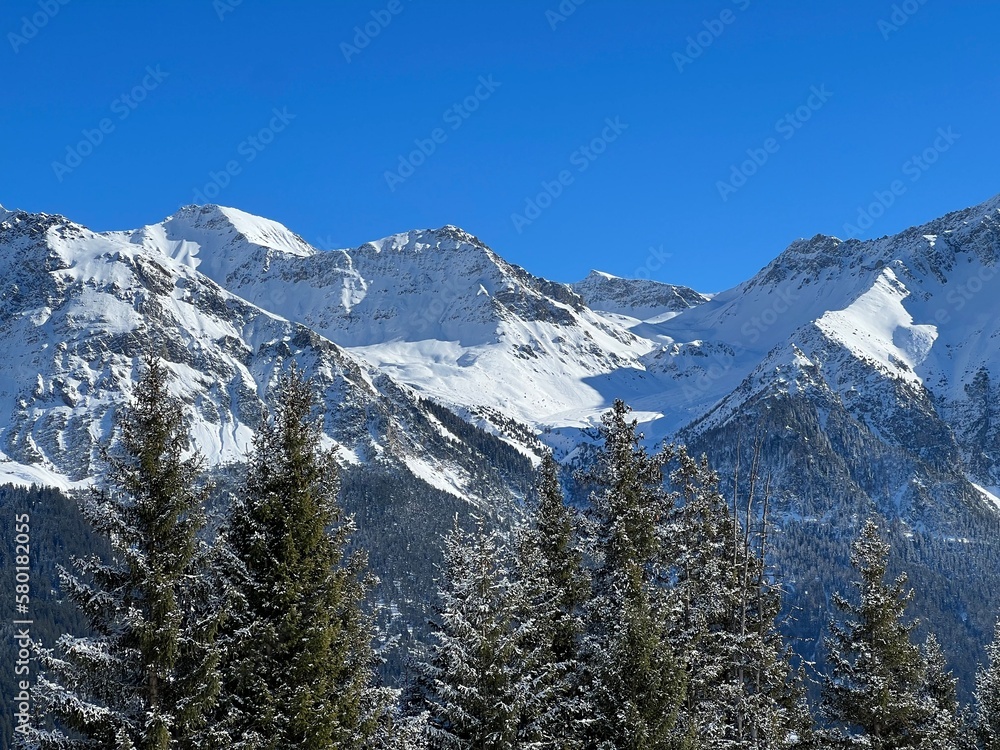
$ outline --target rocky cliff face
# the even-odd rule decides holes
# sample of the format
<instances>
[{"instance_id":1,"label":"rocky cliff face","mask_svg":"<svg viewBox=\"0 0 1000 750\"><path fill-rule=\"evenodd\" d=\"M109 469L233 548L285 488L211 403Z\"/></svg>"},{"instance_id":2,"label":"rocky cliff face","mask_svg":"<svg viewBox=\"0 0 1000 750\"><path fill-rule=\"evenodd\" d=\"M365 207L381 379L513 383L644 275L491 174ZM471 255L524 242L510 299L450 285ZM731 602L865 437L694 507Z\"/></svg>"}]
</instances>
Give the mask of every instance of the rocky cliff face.
<instances>
[{"instance_id":1,"label":"rocky cliff face","mask_svg":"<svg viewBox=\"0 0 1000 750\"><path fill-rule=\"evenodd\" d=\"M626 279L598 271L593 271L583 280L570 286L593 310L644 320L670 313L677 313L707 301L709 297L684 286L678 286L647 279Z\"/></svg>"}]
</instances>

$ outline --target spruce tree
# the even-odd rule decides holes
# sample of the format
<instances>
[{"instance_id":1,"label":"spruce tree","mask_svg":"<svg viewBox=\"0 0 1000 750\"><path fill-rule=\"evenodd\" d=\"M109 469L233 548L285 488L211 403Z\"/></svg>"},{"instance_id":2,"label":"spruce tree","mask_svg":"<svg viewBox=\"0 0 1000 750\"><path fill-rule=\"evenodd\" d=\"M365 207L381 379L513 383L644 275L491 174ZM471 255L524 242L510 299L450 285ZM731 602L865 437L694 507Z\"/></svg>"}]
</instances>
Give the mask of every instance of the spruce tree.
<instances>
[{"instance_id":1,"label":"spruce tree","mask_svg":"<svg viewBox=\"0 0 1000 750\"><path fill-rule=\"evenodd\" d=\"M890 581L886 581L889 545L882 537L874 521L868 520L852 548L852 563L859 577L857 582L858 596L852 601L838 595L834 600L846 619L831 622L832 637L827 641L831 668L824 685L823 707L825 715L835 728L828 734L836 744L861 745L879 750L904 750L920 748L948 748L953 746L954 704L954 679L946 674L935 641L928 642L925 653L910 640L916 623L907 618L906 611L914 593L906 588L905 573Z\"/></svg>"},{"instance_id":2,"label":"spruce tree","mask_svg":"<svg viewBox=\"0 0 1000 750\"><path fill-rule=\"evenodd\" d=\"M718 490L718 477L709 467L706 459L696 460L682 447L668 450L678 465L670 476L675 489L675 506L664 530L667 557L662 567L671 617L671 641L685 671L688 684L680 720L701 745L716 748L776 748L801 743L808 735L811 723L800 682L790 667L790 651L784 644L775 622L780 610L780 592L766 580L762 532L756 539L748 526L744 526ZM747 516L751 516L756 478L751 477Z\"/></svg>"},{"instance_id":3,"label":"spruce tree","mask_svg":"<svg viewBox=\"0 0 1000 750\"><path fill-rule=\"evenodd\" d=\"M280 381L273 395L273 416L266 420L255 437L243 488L232 507L228 536L234 559L235 616L226 633L226 716L233 727L233 747L322 749L371 747L385 711L385 694L374 683L373 625L362 609L369 583L364 554L348 550L354 523L338 507L338 470L333 452L322 448L321 423L313 413L318 402L311 386L294 366Z\"/></svg>"},{"instance_id":4,"label":"spruce tree","mask_svg":"<svg viewBox=\"0 0 1000 750\"><path fill-rule=\"evenodd\" d=\"M1000 620L994 629L994 639L986 650L987 662L977 673L976 678L975 699L976 703L975 726L978 739L983 750L1000 750Z\"/></svg>"},{"instance_id":5,"label":"spruce tree","mask_svg":"<svg viewBox=\"0 0 1000 750\"><path fill-rule=\"evenodd\" d=\"M521 601L526 609L518 614L526 635L521 648L531 687L520 736L526 747L566 750L582 746L589 710L581 677L580 649L586 626L586 605L590 596L590 582L583 565L583 554L579 546L577 526L573 511L565 504L558 474L558 465L549 452L542 459L538 489L538 499L520 536L520 553L516 568Z\"/></svg>"},{"instance_id":6,"label":"spruce tree","mask_svg":"<svg viewBox=\"0 0 1000 750\"><path fill-rule=\"evenodd\" d=\"M440 604L433 644L428 661L420 667L423 698L428 715L427 740L431 750L513 750L519 748L522 719L529 696L522 650L523 634L517 619L522 606L509 564L510 553L497 531L487 529L483 518L477 518L474 532L461 530L456 517L455 526L445 540L445 566L439 594Z\"/></svg>"},{"instance_id":7,"label":"spruce tree","mask_svg":"<svg viewBox=\"0 0 1000 750\"><path fill-rule=\"evenodd\" d=\"M202 458L191 450L180 403L169 394L167 370L157 358L145 357L143 374L128 405L116 412L117 442L105 454L107 472L102 485L81 507L93 531L107 540L113 553L107 562L94 556L74 560L75 573L64 569L62 582L68 598L87 615L95 635L86 637L63 636L55 649L40 651L41 672L36 691L37 703L49 726L36 729L27 739L27 746L41 748L129 748L155 750L219 747L227 742L208 722L218 694L218 652L214 643L219 618L206 544L199 536L204 524L203 511L207 491L202 481Z\"/></svg>"},{"instance_id":8,"label":"spruce tree","mask_svg":"<svg viewBox=\"0 0 1000 750\"><path fill-rule=\"evenodd\" d=\"M583 565L583 553L579 545L577 525L574 513L565 503L559 480L558 465L551 453L546 453L542 461L538 491L538 503L532 516L526 542L538 551L542 565L541 574L553 590L555 607L552 613L551 632L551 653L556 662L570 663L577 659L580 639L584 631L584 607L590 596L590 582Z\"/></svg>"},{"instance_id":9,"label":"spruce tree","mask_svg":"<svg viewBox=\"0 0 1000 750\"><path fill-rule=\"evenodd\" d=\"M963 727L957 696L957 680L948 668L944 654L934 634L929 634L921 650L924 662L924 682L922 693L930 715L925 728L925 743L944 750L960 747L964 739L961 735Z\"/></svg>"},{"instance_id":10,"label":"spruce tree","mask_svg":"<svg viewBox=\"0 0 1000 750\"><path fill-rule=\"evenodd\" d=\"M649 455L641 444L636 421L629 419L629 408L619 399L602 419L600 434L603 441L594 469L582 478L596 488L591 497L594 529L593 550L596 566L593 576L593 597L589 612L586 663L594 715L589 734L590 746L626 750L657 750L682 746L685 740L676 731L677 716L685 695L684 677L668 637L668 620L658 568L663 553L658 521L670 510L664 484L663 468L667 458L665 454Z\"/></svg>"}]
</instances>

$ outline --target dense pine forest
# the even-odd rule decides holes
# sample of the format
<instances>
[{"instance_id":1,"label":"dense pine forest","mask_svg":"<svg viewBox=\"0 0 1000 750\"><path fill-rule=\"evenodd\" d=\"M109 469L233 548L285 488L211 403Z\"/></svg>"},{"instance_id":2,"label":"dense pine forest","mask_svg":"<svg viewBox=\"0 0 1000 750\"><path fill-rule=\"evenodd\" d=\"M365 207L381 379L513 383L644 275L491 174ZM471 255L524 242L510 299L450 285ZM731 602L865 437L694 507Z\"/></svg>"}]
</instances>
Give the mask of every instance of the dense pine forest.
<instances>
[{"instance_id":1,"label":"dense pine forest","mask_svg":"<svg viewBox=\"0 0 1000 750\"><path fill-rule=\"evenodd\" d=\"M964 700L936 635L914 615L908 578L890 562L889 528L862 522L850 553L854 576L836 598L820 642L801 647L790 640L783 579L770 563L779 532L769 514L766 476L718 477L706 461L675 445L648 451L626 404L619 401L604 415L589 468L568 478L547 454L523 507L499 514L465 509L442 493L439 509L455 517L450 529L393 527L374 500L349 516L341 499L345 494L391 499L403 518L418 522L405 487L358 471L343 471L323 438L313 386L294 368L282 377L244 467L230 468L225 485L213 484L170 394L167 371L157 359L147 357L141 382L116 419L116 438L103 455L105 470L94 490L68 500L56 491L3 489L3 506L32 512L32 580L55 582L33 593L31 720L14 724L7 710L0 726L19 748L290 748L483 750L721 748L1000 748L1000 637L983 653L968 656L980 664L970 700ZM429 621L418 622L421 606L387 612L386 602L404 600L406 575L435 576L438 590ZM402 551L410 534L443 535L440 557L415 559ZM499 449L498 473L516 475L526 458ZM377 546L377 565L366 557L372 535L385 533L398 542ZM0 677L5 690L17 684L11 663L1 660ZM563 496L568 482L587 493L579 508ZM393 572L394 580L377 580L370 569ZM440 409L452 430L465 424ZM1 520L11 539L10 512Z\"/></svg>"}]
</instances>

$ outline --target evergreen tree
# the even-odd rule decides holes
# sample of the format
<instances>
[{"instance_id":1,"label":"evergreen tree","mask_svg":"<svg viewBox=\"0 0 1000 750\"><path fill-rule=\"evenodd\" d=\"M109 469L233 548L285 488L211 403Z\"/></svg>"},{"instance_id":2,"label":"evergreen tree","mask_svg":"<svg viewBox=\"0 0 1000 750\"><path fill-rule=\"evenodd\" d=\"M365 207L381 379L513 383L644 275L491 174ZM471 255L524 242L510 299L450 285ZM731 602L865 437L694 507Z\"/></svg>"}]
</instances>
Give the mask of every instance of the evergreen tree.
<instances>
[{"instance_id":1,"label":"evergreen tree","mask_svg":"<svg viewBox=\"0 0 1000 750\"><path fill-rule=\"evenodd\" d=\"M521 738L526 747L565 750L581 747L589 712L581 677L580 649L585 627L585 607L590 595L590 582L583 565L583 554L578 544L575 515L565 504L558 476L558 465L549 452L542 459L538 492L538 501L521 536L517 575L525 610L518 615L525 628L525 640L521 647L531 689L522 724Z\"/></svg>"},{"instance_id":2,"label":"evergreen tree","mask_svg":"<svg viewBox=\"0 0 1000 750\"><path fill-rule=\"evenodd\" d=\"M75 572L63 571L63 585L69 599L87 615L95 635L87 637L62 636L55 650L40 650L41 673L36 690L37 703L48 725L27 736L27 746L41 748L107 748L155 750L219 747L226 742L207 721L218 695L218 652L213 642L218 624L207 547L200 537L206 491L202 483L202 458L191 451L180 404L168 394L168 372L157 358L148 357L130 404L115 415L119 441L105 456L107 471L104 484L81 508L93 531L108 541L113 555L107 562L96 556L74 559Z\"/></svg>"},{"instance_id":3,"label":"evergreen tree","mask_svg":"<svg viewBox=\"0 0 1000 750\"><path fill-rule=\"evenodd\" d=\"M800 682L790 669L790 651L785 647L775 621L780 609L780 592L766 580L762 532L756 541L748 526L744 527L718 490L718 477L709 467L705 458L696 461L683 447L668 451L679 464L670 477L676 489L675 506L665 530L667 558L663 566L671 615L671 639L687 676L687 687L681 720L702 746L717 748L778 748L800 743L809 735L811 721ZM751 477L747 516L751 517L756 477Z\"/></svg>"},{"instance_id":4,"label":"evergreen tree","mask_svg":"<svg viewBox=\"0 0 1000 750\"><path fill-rule=\"evenodd\" d=\"M906 619L906 609L914 594L906 588L906 574L886 582L889 546L882 538L876 524L869 519L852 548L852 563L859 576L857 602L852 602L838 595L834 603L846 614L846 622L831 622L832 636L827 643L831 664L824 688L824 713L836 728L828 734L836 744L892 750L954 747L954 680L944 672L943 661L934 641L928 642L925 653L911 642L911 634L916 624Z\"/></svg>"},{"instance_id":5,"label":"evergreen tree","mask_svg":"<svg viewBox=\"0 0 1000 750\"><path fill-rule=\"evenodd\" d=\"M393 715L392 720L383 725L380 731L381 735L372 746L373 749L382 750L428 750L427 735L428 713L419 711L416 715L404 715L397 713Z\"/></svg>"},{"instance_id":6,"label":"evergreen tree","mask_svg":"<svg viewBox=\"0 0 1000 750\"><path fill-rule=\"evenodd\" d=\"M462 531L456 518L455 525L445 541L445 569L440 594L441 605L429 661L420 667L424 700L429 716L428 747L434 750L511 750L521 747L519 737L522 719L529 697L522 654L523 631L518 625L518 615L522 608L507 560L509 556L498 533L487 529L480 517L472 534Z\"/></svg>"},{"instance_id":7,"label":"evergreen tree","mask_svg":"<svg viewBox=\"0 0 1000 750\"><path fill-rule=\"evenodd\" d=\"M1000 750L1000 620L995 627L993 642L987 647L987 664L977 672L975 693L976 707L975 722L977 735L983 750Z\"/></svg>"},{"instance_id":8,"label":"evergreen tree","mask_svg":"<svg viewBox=\"0 0 1000 750\"><path fill-rule=\"evenodd\" d=\"M962 721L959 712L957 693L957 681L948 668L945 657L934 634L929 634L923 646L922 653L924 661L924 679L923 694L930 714L925 733L926 737L925 746L929 744L935 748L956 748L961 746Z\"/></svg>"},{"instance_id":9,"label":"evergreen tree","mask_svg":"<svg viewBox=\"0 0 1000 750\"><path fill-rule=\"evenodd\" d=\"M549 624L552 655L557 663L570 663L577 660L580 640L585 628L584 607L590 596L590 582L583 565L583 553L578 544L577 524L572 510L566 506L559 481L558 466L551 453L546 453L542 461L538 491L538 504L534 511L531 527L526 537L526 543L538 551L542 564L541 575L553 590L555 607Z\"/></svg>"},{"instance_id":10,"label":"evergreen tree","mask_svg":"<svg viewBox=\"0 0 1000 750\"><path fill-rule=\"evenodd\" d=\"M347 551L353 525L337 505L338 471L333 452L322 449L321 423L313 416L317 396L295 367L279 380L272 417L263 424L254 441L243 490L233 505L228 534L234 557L235 617L226 634L226 718L233 727L233 747L322 749L371 747L386 711L385 692L374 686L373 626L362 608L368 584L363 553Z\"/></svg>"},{"instance_id":11,"label":"evergreen tree","mask_svg":"<svg viewBox=\"0 0 1000 750\"><path fill-rule=\"evenodd\" d=\"M684 677L668 638L668 625L658 571L663 552L658 523L670 508L664 485L663 468L668 456L662 453L650 456L641 445L635 420L628 420L629 408L620 399L602 419L600 434L603 440L594 470L583 478L596 488L591 498L594 527L593 552L596 563L586 645L586 663L594 715L590 731L590 746L620 750L658 750L684 744L676 731L677 716L684 697Z\"/></svg>"}]
</instances>

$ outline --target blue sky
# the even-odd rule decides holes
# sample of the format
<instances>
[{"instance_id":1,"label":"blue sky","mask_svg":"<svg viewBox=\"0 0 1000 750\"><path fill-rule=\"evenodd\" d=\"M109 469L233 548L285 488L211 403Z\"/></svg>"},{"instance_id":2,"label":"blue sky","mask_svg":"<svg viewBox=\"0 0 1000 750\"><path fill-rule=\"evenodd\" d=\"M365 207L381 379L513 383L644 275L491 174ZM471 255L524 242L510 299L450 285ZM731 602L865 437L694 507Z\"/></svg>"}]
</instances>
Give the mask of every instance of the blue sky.
<instances>
[{"instance_id":1,"label":"blue sky","mask_svg":"<svg viewBox=\"0 0 1000 750\"><path fill-rule=\"evenodd\" d=\"M186 204L208 200L278 219L319 247L348 247L406 229L459 224L529 271L560 281L575 281L593 268L719 290L751 276L797 237L822 233L866 237L886 234L999 194L1000 4L965 0L803 2L798 0L461 2L453 0L302 1L176 0L167 3L9 0L0 12L3 105L0 109L0 204L64 215L96 229L125 229L155 222Z\"/></svg>"}]
</instances>

